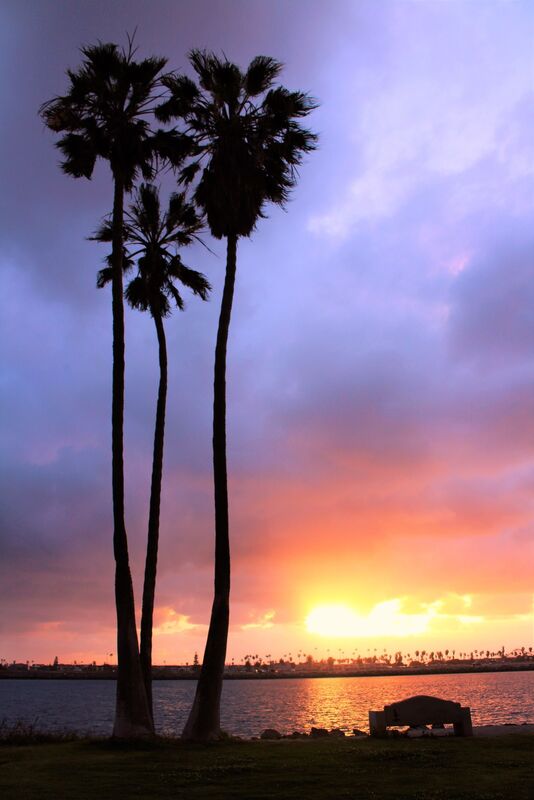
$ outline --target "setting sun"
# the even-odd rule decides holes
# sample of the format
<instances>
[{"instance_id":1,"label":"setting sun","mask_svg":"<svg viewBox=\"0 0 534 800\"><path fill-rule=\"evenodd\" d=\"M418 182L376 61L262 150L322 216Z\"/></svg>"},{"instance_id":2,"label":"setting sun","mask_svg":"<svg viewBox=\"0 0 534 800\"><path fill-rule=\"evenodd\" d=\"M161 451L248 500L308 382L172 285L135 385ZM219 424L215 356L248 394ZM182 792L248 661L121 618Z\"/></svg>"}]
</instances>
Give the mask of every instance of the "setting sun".
<instances>
[{"instance_id":1,"label":"setting sun","mask_svg":"<svg viewBox=\"0 0 534 800\"><path fill-rule=\"evenodd\" d=\"M345 604L328 604L315 607L308 615L306 619L306 627L309 632L325 637L360 637L391 636L406 636L424 633L428 628L430 622L437 613L436 607L428 606L423 613L411 614L402 612L402 603L400 599L391 599L377 604L365 615L359 613Z\"/></svg>"}]
</instances>

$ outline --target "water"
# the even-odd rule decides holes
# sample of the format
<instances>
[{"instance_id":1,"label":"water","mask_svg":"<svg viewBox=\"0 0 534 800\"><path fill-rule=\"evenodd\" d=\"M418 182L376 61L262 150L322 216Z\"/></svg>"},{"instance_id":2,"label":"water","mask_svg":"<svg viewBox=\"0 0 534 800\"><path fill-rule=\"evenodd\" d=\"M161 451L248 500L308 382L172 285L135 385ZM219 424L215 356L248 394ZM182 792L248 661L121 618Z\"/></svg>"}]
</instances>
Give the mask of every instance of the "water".
<instances>
[{"instance_id":1,"label":"water","mask_svg":"<svg viewBox=\"0 0 534 800\"><path fill-rule=\"evenodd\" d=\"M282 732L307 731L312 726L331 728L338 727L349 732L355 727L368 731L368 711L416 694L429 694L470 705L474 725L534 722L534 672L445 675L393 676L386 677L255 680L233 680L224 682L222 709L222 727L230 733L246 736L258 735L264 728L276 728ZM20 720L35 725L41 730L72 730L82 733L109 735L112 728L115 691L115 682L105 680L25 680L0 680L0 718L9 724ZM158 732L173 735L180 735L192 702L195 686L194 681L155 681L154 686L154 705Z\"/></svg>"}]
</instances>

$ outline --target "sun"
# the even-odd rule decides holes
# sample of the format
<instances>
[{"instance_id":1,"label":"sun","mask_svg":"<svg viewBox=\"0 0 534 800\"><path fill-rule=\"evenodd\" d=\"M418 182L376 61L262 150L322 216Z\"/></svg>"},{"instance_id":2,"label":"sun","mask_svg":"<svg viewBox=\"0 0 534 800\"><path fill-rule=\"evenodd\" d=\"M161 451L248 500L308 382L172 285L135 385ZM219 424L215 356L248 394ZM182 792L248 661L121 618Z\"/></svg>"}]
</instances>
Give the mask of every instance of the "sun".
<instances>
[{"instance_id":1,"label":"sun","mask_svg":"<svg viewBox=\"0 0 534 800\"><path fill-rule=\"evenodd\" d=\"M355 635L354 631L357 624L357 615L347 605L341 604L328 604L315 607L308 615L305 622L308 632L322 636L337 637L346 637Z\"/></svg>"},{"instance_id":2,"label":"sun","mask_svg":"<svg viewBox=\"0 0 534 800\"><path fill-rule=\"evenodd\" d=\"M350 637L355 638L364 638L378 636L407 636L420 634L427 631L431 622L436 616L436 609L430 606L422 613L408 614L402 611L402 601L398 599L390 599L377 604L366 614L361 614L345 604L327 604L316 606L307 616L305 622L306 628L309 633L332 638Z\"/></svg>"}]
</instances>

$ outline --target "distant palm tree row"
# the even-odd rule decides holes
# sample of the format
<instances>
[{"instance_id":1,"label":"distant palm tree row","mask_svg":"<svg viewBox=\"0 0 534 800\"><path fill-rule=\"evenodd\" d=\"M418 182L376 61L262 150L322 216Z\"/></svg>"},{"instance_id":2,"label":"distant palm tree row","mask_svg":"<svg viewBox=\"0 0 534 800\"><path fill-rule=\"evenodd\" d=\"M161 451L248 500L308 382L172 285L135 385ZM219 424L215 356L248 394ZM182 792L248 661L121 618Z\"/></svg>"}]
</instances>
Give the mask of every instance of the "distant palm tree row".
<instances>
[{"instance_id":1,"label":"distant palm tree row","mask_svg":"<svg viewBox=\"0 0 534 800\"><path fill-rule=\"evenodd\" d=\"M444 650L429 651L423 650L414 650L413 654L400 651L389 653L386 649L368 648L365 652L361 652L357 649L348 652L341 648L337 648L337 655L331 655L336 650L326 649L326 657L298 650L294 657L292 653L285 653L278 658L273 658L270 653L263 656L257 654L246 654L239 659L245 667L258 669L281 666L291 667L314 666L320 666L376 664L405 666L428 665L443 663L463 661L482 661L488 659L514 659L531 658L533 653L533 647L517 647L506 651L504 645L500 650L476 649L468 651ZM232 665L235 665L235 659L232 659Z\"/></svg>"},{"instance_id":2,"label":"distant palm tree row","mask_svg":"<svg viewBox=\"0 0 534 800\"><path fill-rule=\"evenodd\" d=\"M68 70L68 92L45 103L39 111L47 127L61 135L56 144L62 155L62 169L68 176L91 179L98 158L109 164L113 186L112 212L92 238L112 245L106 267L98 273L98 287L111 283L113 331L112 433L112 477L118 672L114 736L126 739L154 734L151 682L153 616L157 563L167 381L167 351L163 321L174 305L183 310L183 301L176 284L183 284L205 301L211 287L203 275L185 266L178 251L196 238L205 220L213 237L227 240L226 272L215 349L213 417L213 461L215 508L215 586L208 635L194 701L183 736L201 742L220 736L220 702L229 624L230 558L226 450L226 368L227 344L233 301L239 238L250 236L269 203L283 206L295 184L302 157L316 147L316 137L300 123L316 106L307 94L274 85L283 65L269 57L256 56L244 72L225 58L194 49L188 56L197 80L165 70L167 59L154 57L137 61L131 39L126 50L108 42L82 48L83 63L76 71ZM132 307L151 313L157 333L160 372L155 427L140 644L138 640L124 507L123 423L124 411L124 338L123 273L135 265L138 273L127 285L125 296ZM183 191L171 195L166 212L162 212L158 189L152 182L162 168L173 168L179 185L192 187L190 201ZM124 210L125 196L134 193L134 201L129 210Z\"/></svg>"}]
</instances>

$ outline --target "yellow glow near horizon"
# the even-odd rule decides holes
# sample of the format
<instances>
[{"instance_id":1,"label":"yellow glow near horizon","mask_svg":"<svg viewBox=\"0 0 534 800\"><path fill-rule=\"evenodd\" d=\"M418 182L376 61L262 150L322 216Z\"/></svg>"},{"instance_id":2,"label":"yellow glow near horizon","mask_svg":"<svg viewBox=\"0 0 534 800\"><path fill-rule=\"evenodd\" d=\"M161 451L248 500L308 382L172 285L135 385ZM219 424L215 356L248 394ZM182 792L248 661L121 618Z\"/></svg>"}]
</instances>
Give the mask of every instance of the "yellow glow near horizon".
<instances>
[{"instance_id":1,"label":"yellow glow near horizon","mask_svg":"<svg viewBox=\"0 0 534 800\"><path fill-rule=\"evenodd\" d=\"M337 638L345 637L362 638L381 636L407 636L425 633L428 629L429 623L437 614L437 609L429 605L424 613L414 614L408 614L401 611L401 600L393 599L379 603L365 616L344 604L328 604L315 607L308 615L305 622L308 632L324 637Z\"/></svg>"}]
</instances>

